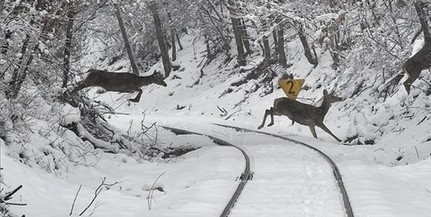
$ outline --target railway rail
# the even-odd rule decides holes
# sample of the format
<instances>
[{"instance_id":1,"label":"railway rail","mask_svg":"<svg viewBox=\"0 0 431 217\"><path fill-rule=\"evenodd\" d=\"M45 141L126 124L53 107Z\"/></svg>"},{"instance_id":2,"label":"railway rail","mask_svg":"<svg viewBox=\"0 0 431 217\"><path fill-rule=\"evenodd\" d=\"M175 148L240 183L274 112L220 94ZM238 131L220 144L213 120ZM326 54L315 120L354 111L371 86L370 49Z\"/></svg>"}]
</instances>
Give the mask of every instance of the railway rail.
<instances>
[{"instance_id":1,"label":"railway rail","mask_svg":"<svg viewBox=\"0 0 431 217\"><path fill-rule=\"evenodd\" d=\"M228 203L225 207L220 216L221 217L227 217L235 204L244 188L251 176L250 165L250 159L247 153L241 148L225 141L210 135L190 131L171 127L164 126L162 127L178 135L191 134L199 135L209 137L215 143L221 146L228 146L233 147L239 150L243 155L245 159L245 168L243 172L240 177L240 182L237 187L234 193Z\"/></svg>"},{"instance_id":2,"label":"railway rail","mask_svg":"<svg viewBox=\"0 0 431 217\"><path fill-rule=\"evenodd\" d=\"M312 150L316 152L321 156L328 162L332 169L334 177L343 199L343 204L345 211L347 217L354 217L354 213L345 187L343 182L342 177L337 165L335 163L329 156L317 148L303 142L299 141L286 137L275 134L254 130L233 126L229 125L219 124L215 123L214 125L221 127L234 129L234 130L242 132L250 132L270 136L294 143L303 146ZM245 161L245 168L243 172L240 177L240 182L231 198L221 213L220 217L224 217L228 216L231 210L234 206L239 197L248 181L252 175L250 169L250 158L244 149L235 145L210 135L202 133L194 132L182 129L165 126L162 127L178 135L191 134L199 135L208 137L215 143L222 146L228 146L233 147L239 150L243 154Z\"/></svg>"},{"instance_id":3,"label":"railway rail","mask_svg":"<svg viewBox=\"0 0 431 217\"><path fill-rule=\"evenodd\" d=\"M316 152L326 160L330 165L332 169L334 177L336 181L343 199L343 206L344 206L347 217L354 217L353 209L350 202L348 194L343 181L342 176L338 167L332 159L326 154L317 148L303 142L299 141L286 137L266 132L248 129L245 128L228 125L220 124L215 123L214 125L222 127L234 129L238 131L247 132L251 132L269 136L275 137L283 140L292 142L303 146L307 148L311 149Z\"/></svg>"}]
</instances>

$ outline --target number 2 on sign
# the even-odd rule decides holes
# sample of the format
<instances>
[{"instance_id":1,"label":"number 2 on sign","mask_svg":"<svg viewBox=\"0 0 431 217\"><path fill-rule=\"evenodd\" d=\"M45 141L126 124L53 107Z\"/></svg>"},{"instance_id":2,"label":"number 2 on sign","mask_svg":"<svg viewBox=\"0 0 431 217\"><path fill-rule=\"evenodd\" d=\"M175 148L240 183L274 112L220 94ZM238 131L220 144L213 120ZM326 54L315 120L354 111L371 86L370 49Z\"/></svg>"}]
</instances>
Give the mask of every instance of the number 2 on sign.
<instances>
[{"instance_id":1,"label":"number 2 on sign","mask_svg":"<svg viewBox=\"0 0 431 217\"><path fill-rule=\"evenodd\" d=\"M295 94L295 90L294 92L292 89L294 85L293 81L292 80L288 80L286 83L286 85L288 89L288 94Z\"/></svg>"},{"instance_id":2,"label":"number 2 on sign","mask_svg":"<svg viewBox=\"0 0 431 217\"><path fill-rule=\"evenodd\" d=\"M295 100L300 91L305 80L303 79L287 79L283 80L280 80L279 83L288 98Z\"/></svg>"}]
</instances>

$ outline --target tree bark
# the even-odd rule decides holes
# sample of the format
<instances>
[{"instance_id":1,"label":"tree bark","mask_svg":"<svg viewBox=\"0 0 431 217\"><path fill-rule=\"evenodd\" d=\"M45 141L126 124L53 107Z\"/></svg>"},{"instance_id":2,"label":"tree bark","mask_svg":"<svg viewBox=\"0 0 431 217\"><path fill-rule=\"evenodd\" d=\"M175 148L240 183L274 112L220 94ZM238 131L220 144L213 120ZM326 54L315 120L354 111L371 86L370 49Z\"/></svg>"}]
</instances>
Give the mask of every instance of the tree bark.
<instances>
[{"instance_id":1,"label":"tree bark","mask_svg":"<svg viewBox=\"0 0 431 217\"><path fill-rule=\"evenodd\" d=\"M284 31L282 27L283 26L279 26L277 32L277 48L278 58L278 62L280 65L285 66L287 65L287 63L284 44Z\"/></svg>"},{"instance_id":2,"label":"tree bark","mask_svg":"<svg viewBox=\"0 0 431 217\"><path fill-rule=\"evenodd\" d=\"M265 61L269 61L271 57L271 52L269 43L268 38L268 36L266 34L268 30L267 26L267 22L266 20L262 20L263 25L263 29L264 33L262 37L263 44L264 50L264 59Z\"/></svg>"},{"instance_id":3,"label":"tree bark","mask_svg":"<svg viewBox=\"0 0 431 217\"><path fill-rule=\"evenodd\" d=\"M304 49L304 54L307 59L311 65L317 66L318 63L315 50L313 48L313 53L311 53L311 50L305 35L304 32L303 26L304 25L300 24L298 32L299 37ZM314 56L313 54L314 52Z\"/></svg>"},{"instance_id":4,"label":"tree bark","mask_svg":"<svg viewBox=\"0 0 431 217\"><path fill-rule=\"evenodd\" d=\"M180 40L178 33L179 32L175 32L176 40L177 38L177 43L179 47L179 50L182 50L183 48L183 47Z\"/></svg>"},{"instance_id":5,"label":"tree bark","mask_svg":"<svg viewBox=\"0 0 431 217\"><path fill-rule=\"evenodd\" d=\"M171 51L172 61L175 61L177 57L176 43L175 40L176 34L176 30L170 13L168 11L168 17L171 30L171 42L172 46Z\"/></svg>"},{"instance_id":6,"label":"tree bark","mask_svg":"<svg viewBox=\"0 0 431 217\"><path fill-rule=\"evenodd\" d=\"M278 59L278 40L277 31L274 29L272 32L274 44L275 50L274 55L275 59Z\"/></svg>"},{"instance_id":7,"label":"tree bark","mask_svg":"<svg viewBox=\"0 0 431 217\"><path fill-rule=\"evenodd\" d=\"M246 50L246 55L251 55L252 53L252 52L249 40L248 39L248 35L244 19L242 17L240 20L240 25L241 35L244 46L244 47Z\"/></svg>"},{"instance_id":8,"label":"tree bark","mask_svg":"<svg viewBox=\"0 0 431 217\"><path fill-rule=\"evenodd\" d=\"M69 81L70 65L70 60L72 45L73 32L74 18L75 13L74 8L73 1L69 1L67 15L66 14L67 20L66 33L65 46L63 60L63 79L62 88L67 87L68 79Z\"/></svg>"},{"instance_id":9,"label":"tree bark","mask_svg":"<svg viewBox=\"0 0 431 217\"><path fill-rule=\"evenodd\" d=\"M164 69L165 73L165 77L168 77L172 69L172 65L170 61L168 52L166 42L163 36L163 32L162 25L159 15L158 7L156 1L152 1L149 3L149 7L152 13L153 18L157 37L159 47L161 54Z\"/></svg>"},{"instance_id":10,"label":"tree bark","mask_svg":"<svg viewBox=\"0 0 431 217\"><path fill-rule=\"evenodd\" d=\"M123 20L121 14L120 9L118 4L115 4L116 12L115 10L116 15L119 25L122 35L125 45L126 50L129 58L130 63L132 68L133 74L138 75L139 75L139 71L134 59L133 53L128 39L127 33L125 29Z\"/></svg>"},{"instance_id":11,"label":"tree bark","mask_svg":"<svg viewBox=\"0 0 431 217\"><path fill-rule=\"evenodd\" d=\"M23 42L23 44L21 48L19 61L12 74L11 79L9 83L9 87L6 91L6 97L9 99L15 99L17 96L20 88L18 86L18 80L23 76L19 74L21 74L23 70L22 69L24 66L24 60L27 52L27 48L29 44L30 40L30 35L26 33L26 36Z\"/></svg>"},{"instance_id":12,"label":"tree bark","mask_svg":"<svg viewBox=\"0 0 431 217\"><path fill-rule=\"evenodd\" d=\"M172 50L171 48L172 54L172 61L175 61L177 57L175 56L177 56L176 53L177 52L176 49L176 45L175 38L176 34L175 31L176 33L175 29L172 29L171 36Z\"/></svg>"},{"instance_id":13,"label":"tree bark","mask_svg":"<svg viewBox=\"0 0 431 217\"><path fill-rule=\"evenodd\" d=\"M242 39L241 21L240 20L237 16L236 9L233 2L231 0L227 3L229 3L229 7L228 8L230 13L230 17L234 34L237 50L237 61L240 66L242 66L246 65L245 55L244 51L244 47Z\"/></svg>"}]
</instances>

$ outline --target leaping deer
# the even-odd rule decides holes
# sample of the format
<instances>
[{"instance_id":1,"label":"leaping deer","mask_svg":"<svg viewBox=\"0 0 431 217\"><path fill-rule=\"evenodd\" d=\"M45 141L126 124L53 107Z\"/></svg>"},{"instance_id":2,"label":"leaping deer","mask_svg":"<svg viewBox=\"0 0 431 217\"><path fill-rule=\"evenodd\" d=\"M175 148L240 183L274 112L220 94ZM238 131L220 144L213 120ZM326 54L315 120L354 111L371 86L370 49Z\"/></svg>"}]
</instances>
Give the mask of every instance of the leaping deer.
<instances>
[{"instance_id":1,"label":"leaping deer","mask_svg":"<svg viewBox=\"0 0 431 217\"><path fill-rule=\"evenodd\" d=\"M139 102L142 92L141 87L149 85L153 83L163 86L167 86L163 79L161 73L155 70L153 74L149 76L138 76L134 74L128 73L119 73L104 71L102 70L90 69L86 78L79 83L71 92L73 94L82 89L87 87L98 86L103 88L108 91L124 92L128 93L132 93L138 90L138 95L133 99L128 100L134 102Z\"/></svg>"},{"instance_id":2,"label":"leaping deer","mask_svg":"<svg viewBox=\"0 0 431 217\"><path fill-rule=\"evenodd\" d=\"M285 97L275 99L273 107L266 109L263 120L262 124L257 129L261 129L265 124L266 119L269 114L271 117L271 122L267 125L271 127L274 123L274 115L281 116L286 116L292 120L292 125L295 121L303 125L309 126L311 132L314 138L318 138L315 130L315 126L319 127L340 142L341 140L337 137L327 128L323 122L324 118L328 111L332 103L344 100L343 99L332 94L329 94L327 90L323 90L323 101L321 106L317 107L307 104L302 103Z\"/></svg>"}]
</instances>

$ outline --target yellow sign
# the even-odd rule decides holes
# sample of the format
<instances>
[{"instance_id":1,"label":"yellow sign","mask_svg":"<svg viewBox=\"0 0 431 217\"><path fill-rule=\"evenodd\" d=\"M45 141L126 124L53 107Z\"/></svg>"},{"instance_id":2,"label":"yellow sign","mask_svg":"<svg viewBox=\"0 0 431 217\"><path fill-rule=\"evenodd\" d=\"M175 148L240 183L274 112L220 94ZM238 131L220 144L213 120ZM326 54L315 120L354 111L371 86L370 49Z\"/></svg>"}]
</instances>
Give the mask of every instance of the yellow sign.
<instances>
[{"instance_id":1,"label":"yellow sign","mask_svg":"<svg viewBox=\"0 0 431 217\"><path fill-rule=\"evenodd\" d=\"M279 80L279 84L287 96L289 98L295 101L305 81L305 79L282 79L284 80Z\"/></svg>"}]
</instances>

